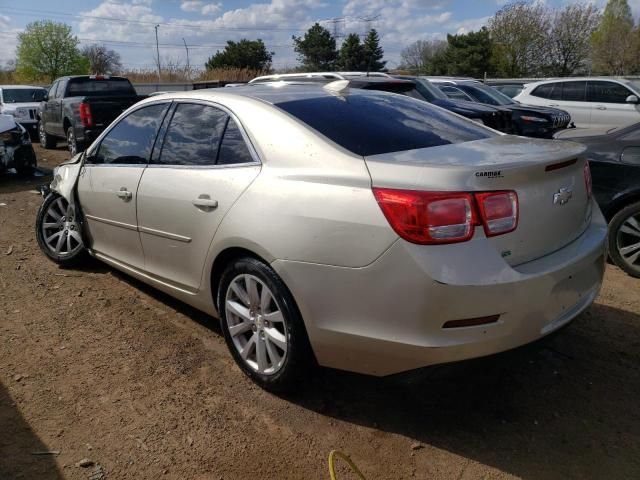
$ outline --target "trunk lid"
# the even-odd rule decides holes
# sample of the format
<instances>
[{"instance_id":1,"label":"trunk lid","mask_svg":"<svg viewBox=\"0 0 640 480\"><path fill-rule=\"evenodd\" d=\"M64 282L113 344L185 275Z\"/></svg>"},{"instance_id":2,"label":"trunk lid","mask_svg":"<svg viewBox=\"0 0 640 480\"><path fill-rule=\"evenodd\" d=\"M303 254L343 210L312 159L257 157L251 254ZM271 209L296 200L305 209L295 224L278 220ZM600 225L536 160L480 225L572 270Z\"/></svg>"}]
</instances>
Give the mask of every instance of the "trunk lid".
<instances>
[{"instance_id":1,"label":"trunk lid","mask_svg":"<svg viewBox=\"0 0 640 480\"><path fill-rule=\"evenodd\" d=\"M364 157L375 187L415 190L475 192L513 190L518 194L519 222L515 231L487 239L510 265L517 265L554 252L577 238L586 228L590 220L591 210L584 178L584 147L571 142L530 139L505 135L477 141ZM477 227L474 239L484 236L483 228Z\"/></svg>"}]
</instances>

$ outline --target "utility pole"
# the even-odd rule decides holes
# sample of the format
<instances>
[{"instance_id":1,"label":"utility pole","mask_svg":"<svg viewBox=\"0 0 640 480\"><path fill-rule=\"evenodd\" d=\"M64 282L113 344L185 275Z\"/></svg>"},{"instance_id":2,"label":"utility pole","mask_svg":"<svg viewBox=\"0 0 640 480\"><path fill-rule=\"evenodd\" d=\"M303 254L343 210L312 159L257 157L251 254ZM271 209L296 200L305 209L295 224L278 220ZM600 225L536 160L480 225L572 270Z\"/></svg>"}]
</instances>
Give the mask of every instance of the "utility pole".
<instances>
[{"instance_id":1,"label":"utility pole","mask_svg":"<svg viewBox=\"0 0 640 480\"><path fill-rule=\"evenodd\" d=\"M189 81L190 79L190 71L189 52L188 47L184 38L183 36L183 42L185 46L187 58L187 77Z\"/></svg>"},{"instance_id":2,"label":"utility pole","mask_svg":"<svg viewBox=\"0 0 640 480\"><path fill-rule=\"evenodd\" d=\"M158 29L160 25L155 25L156 48L157 52L157 63L158 83L162 82L161 81L161 73L160 58L159 54L158 33Z\"/></svg>"}]
</instances>

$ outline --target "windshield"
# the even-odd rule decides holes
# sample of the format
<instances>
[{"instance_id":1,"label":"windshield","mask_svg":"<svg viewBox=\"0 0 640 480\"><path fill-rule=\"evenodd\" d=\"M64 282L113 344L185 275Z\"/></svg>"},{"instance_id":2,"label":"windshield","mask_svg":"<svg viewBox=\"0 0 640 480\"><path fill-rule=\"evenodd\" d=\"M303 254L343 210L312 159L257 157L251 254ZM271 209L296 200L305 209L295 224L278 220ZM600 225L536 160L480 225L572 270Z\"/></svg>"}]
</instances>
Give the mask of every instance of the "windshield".
<instances>
[{"instance_id":1,"label":"windshield","mask_svg":"<svg viewBox=\"0 0 640 480\"><path fill-rule=\"evenodd\" d=\"M430 147L476 140L493 136L493 132L435 107L426 102L414 100L404 96L383 94L366 90L354 90L352 94L344 96L331 95L279 102L275 105L308 125L342 147L358 155L365 156Z\"/></svg>"},{"instance_id":2,"label":"windshield","mask_svg":"<svg viewBox=\"0 0 640 480\"><path fill-rule=\"evenodd\" d=\"M445 100L449 98L440 90L436 87L430 82L424 79L415 79L416 88L421 95L428 101L432 101L436 99Z\"/></svg>"},{"instance_id":3,"label":"windshield","mask_svg":"<svg viewBox=\"0 0 640 480\"><path fill-rule=\"evenodd\" d=\"M111 95L136 95L135 90L127 79L123 78L98 79L84 78L76 78L70 80L67 89L67 96L88 96Z\"/></svg>"},{"instance_id":4,"label":"windshield","mask_svg":"<svg viewBox=\"0 0 640 480\"><path fill-rule=\"evenodd\" d=\"M21 89L3 89L2 91L3 103L22 103L39 102L43 101L46 90L41 88L25 88Z\"/></svg>"},{"instance_id":5,"label":"windshield","mask_svg":"<svg viewBox=\"0 0 640 480\"><path fill-rule=\"evenodd\" d=\"M511 105L515 103L514 100L493 88L480 83L468 84L461 83L456 86L462 90L468 93L474 97L480 102L492 105Z\"/></svg>"}]
</instances>

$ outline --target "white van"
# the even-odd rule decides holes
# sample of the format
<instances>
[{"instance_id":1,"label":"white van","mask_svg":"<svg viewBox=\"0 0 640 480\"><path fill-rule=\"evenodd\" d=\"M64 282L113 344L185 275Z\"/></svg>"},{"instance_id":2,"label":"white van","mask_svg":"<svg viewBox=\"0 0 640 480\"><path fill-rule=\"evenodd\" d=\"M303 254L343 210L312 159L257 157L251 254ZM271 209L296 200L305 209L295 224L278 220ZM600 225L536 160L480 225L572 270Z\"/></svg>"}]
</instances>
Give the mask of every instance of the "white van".
<instances>
[{"instance_id":1,"label":"white van","mask_svg":"<svg viewBox=\"0 0 640 480\"><path fill-rule=\"evenodd\" d=\"M523 90L514 99L522 103L560 108L569 112L573 121L577 127L586 128L604 128L629 125L640 121L640 80L601 78L593 77L571 78L549 80L526 84Z\"/></svg>"}]
</instances>

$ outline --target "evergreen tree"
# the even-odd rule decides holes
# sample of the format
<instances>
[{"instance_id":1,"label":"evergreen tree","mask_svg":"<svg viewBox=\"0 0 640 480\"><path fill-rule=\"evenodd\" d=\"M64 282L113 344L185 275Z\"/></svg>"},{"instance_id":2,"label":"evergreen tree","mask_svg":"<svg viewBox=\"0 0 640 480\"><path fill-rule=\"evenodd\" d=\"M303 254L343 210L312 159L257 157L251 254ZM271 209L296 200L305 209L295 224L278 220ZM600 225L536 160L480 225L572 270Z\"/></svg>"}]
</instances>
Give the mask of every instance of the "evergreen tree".
<instances>
[{"instance_id":1,"label":"evergreen tree","mask_svg":"<svg viewBox=\"0 0 640 480\"><path fill-rule=\"evenodd\" d=\"M334 70L338 53L336 49L336 41L328 30L316 22L302 37L293 36L294 48L299 60L302 64L305 71L329 71Z\"/></svg>"},{"instance_id":2,"label":"evergreen tree","mask_svg":"<svg viewBox=\"0 0 640 480\"><path fill-rule=\"evenodd\" d=\"M634 22L630 7L627 0L609 0L606 6L599 25L592 35L593 68L597 72L612 75L625 75L636 69L638 62L638 40L634 30Z\"/></svg>"},{"instance_id":3,"label":"evergreen tree","mask_svg":"<svg viewBox=\"0 0 640 480\"><path fill-rule=\"evenodd\" d=\"M386 61L382 61L384 54L383 50L379 43L379 35L375 29L371 29L368 33L363 43L364 56L366 69L368 71L379 71L385 68Z\"/></svg>"},{"instance_id":4,"label":"evergreen tree","mask_svg":"<svg viewBox=\"0 0 640 480\"><path fill-rule=\"evenodd\" d=\"M242 68L258 70L269 70L271 66L273 52L269 52L261 39L253 41L251 40L243 39L238 42L232 41L227 41L227 44L222 52L218 51L216 54L209 58L205 65L206 69L223 68Z\"/></svg>"},{"instance_id":5,"label":"evergreen tree","mask_svg":"<svg viewBox=\"0 0 640 480\"><path fill-rule=\"evenodd\" d=\"M346 37L341 46L339 53L337 64L339 69L349 71L355 71L366 70L366 65L364 57L364 49L357 34L351 33Z\"/></svg>"}]
</instances>

